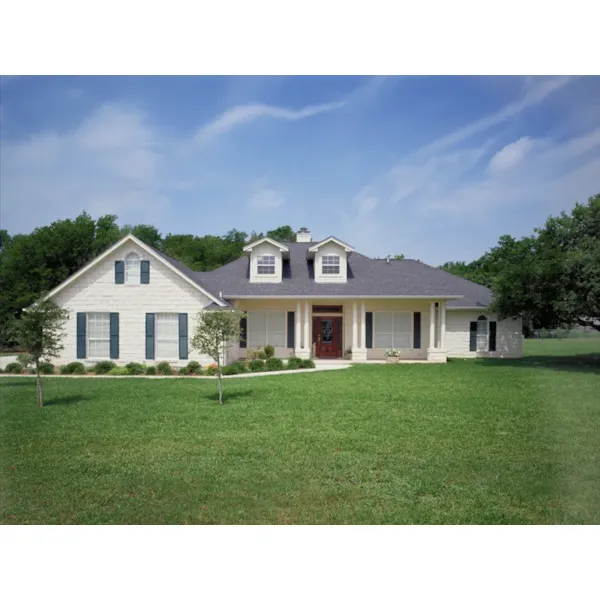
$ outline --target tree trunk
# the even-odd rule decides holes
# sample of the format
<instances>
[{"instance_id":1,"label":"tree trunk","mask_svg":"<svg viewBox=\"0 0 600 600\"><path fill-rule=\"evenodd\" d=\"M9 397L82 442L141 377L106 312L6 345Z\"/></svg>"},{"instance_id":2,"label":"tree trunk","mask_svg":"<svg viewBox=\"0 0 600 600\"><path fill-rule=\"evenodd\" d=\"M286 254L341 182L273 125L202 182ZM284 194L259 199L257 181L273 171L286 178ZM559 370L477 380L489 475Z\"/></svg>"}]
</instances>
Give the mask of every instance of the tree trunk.
<instances>
[{"instance_id":1,"label":"tree trunk","mask_svg":"<svg viewBox=\"0 0 600 600\"><path fill-rule=\"evenodd\" d=\"M219 404L222 405L222 386L221 371L221 367L220 360L217 360L217 366L218 386L218 390Z\"/></svg>"},{"instance_id":2,"label":"tree trunk","mask_svg":"<svg viewBox=\"0 0 600 600\"><path fill-rule=\"evenodd\" d=\"M40 372L39 367L39 359L35 359L36 371L36 383L37 401L38 407L43 407L43 396L42 389Z\"/></svg>"}]
</instances>

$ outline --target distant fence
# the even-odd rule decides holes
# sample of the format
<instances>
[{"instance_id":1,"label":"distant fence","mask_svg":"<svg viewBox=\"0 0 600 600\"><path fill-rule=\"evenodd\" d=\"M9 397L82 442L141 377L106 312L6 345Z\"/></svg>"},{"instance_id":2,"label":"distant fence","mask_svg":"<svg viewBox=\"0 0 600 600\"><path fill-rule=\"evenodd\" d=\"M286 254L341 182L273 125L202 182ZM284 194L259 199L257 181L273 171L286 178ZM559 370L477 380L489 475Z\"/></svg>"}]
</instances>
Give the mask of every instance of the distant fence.
<instances>
[{"instance_id":1,"label":"distant fence","mask_svg":"<svg viewBox=\"0 0 600 600\"><path fill-rule=\"evenodd\" d=\"M578 327L573 329L541 329L525 331L525 337L539 339L556 339L579 338L597 337L600 336L600 332L590 327Z\"/></svg>"}]
</instances>

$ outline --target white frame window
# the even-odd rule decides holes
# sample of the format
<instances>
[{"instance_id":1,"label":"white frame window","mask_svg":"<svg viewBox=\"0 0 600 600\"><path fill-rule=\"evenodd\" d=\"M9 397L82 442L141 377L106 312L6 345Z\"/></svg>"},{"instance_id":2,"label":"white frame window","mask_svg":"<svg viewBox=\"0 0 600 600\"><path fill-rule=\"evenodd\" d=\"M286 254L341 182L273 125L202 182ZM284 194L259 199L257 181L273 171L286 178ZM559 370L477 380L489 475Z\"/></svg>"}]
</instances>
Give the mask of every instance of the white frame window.
<instances>
[{"instance_id":1,"label":"white frame window","mask_svg":"<svg viewBox=\"0 0 600 600\"><path fill-rule=\"evenodd\" d=\"M179 359L179 313L156 313L155 318L155 355L156 359Z\"/></svg>"},{"instance_id":2,"label":"white frame window","mask_svg":"<svg viewBox=\"0 0 600 600\"><path fill-rule=\"evenodd\" d=\"M282 348L286 347L287 340L286 339L287 326L286 311L248 311L247 316L247 347L251 348L262 347L269 345Z\"/></svg>"},{"instance_id":3,"label":"white frame window","mask_svg":"<svg viewBox=\"0 0 600 600\"><path fill-rule=\"evenodd\" d=\"M139 285L141 280L141 260L138 254L133 252L128 254L125 258L125 283L131 285Z\"/></svg>"},{"instance_id":4,"label":"white frame window","mask_svg":"<svg viewBox=\"0 0 600 600\"><path fill-rule=\"evenodd\" d=\"M382 311L380 312L374 312L373 333L373 344L374 348L413 348L413 313L409 311Z\"/></svg>"},{"instance_id":5,"label":"white frame window","mask_svg":"<svg viewBox=\"0 0 600 600\"><path fill-rule=\"evenodd\" d=\"M480 315L477 320L476 347L476 352L487 351L489 346L488 337L488 320L484 315Z\"/></svg>"},{"instance_id":6,"label":"white frame window","mask_svg":"<svg viewBox=\"0 0 600 600\"><path fill-rule=\"evenodd\" d=\"M322 256L322 275L340 275L340 269L341 261L339 256L334 254L328 254Z\"/></svg>"},{"instance_id":7,"label":"white frame window","mask_svg":"<svg viewBox=\"0 0 600 600\"><path fill-rule=\"evenodd\" d=\"M269 254L264 254L257 257L257 275L274 275L276 266L276 256Z\"/></svg>"},{"instance_id":8,"label":"white frame window","mask_svg":"<svg viewBox=\"0 0 600 600\"><path fill-rule=\"evenodd\" d=\"M87 358L102 359L110 358L110 313L95 312L93 313L87 313Z\"/></svg>"}]
</instances>

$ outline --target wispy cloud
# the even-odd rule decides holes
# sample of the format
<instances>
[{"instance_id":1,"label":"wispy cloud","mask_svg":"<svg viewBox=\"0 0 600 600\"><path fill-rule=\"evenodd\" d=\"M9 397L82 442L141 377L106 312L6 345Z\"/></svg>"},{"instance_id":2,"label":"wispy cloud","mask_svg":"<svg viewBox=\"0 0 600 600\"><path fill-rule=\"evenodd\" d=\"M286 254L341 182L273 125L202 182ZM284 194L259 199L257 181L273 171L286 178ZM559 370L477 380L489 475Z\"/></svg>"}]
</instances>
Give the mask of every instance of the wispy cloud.
<instances>
[{"instance_id":1,"label":"wispy cloud","mask_svg":"<svg viewBox=\"0 0 600 600\"><path fill-rule=\"evenodd\" d=\"M263 211L275 209L284 204L286 200L282 193L274 189L265 188L252 194L249 200L249 207L254 210Z\"/></svg>"},{"instance_id":2,"label":"wispy cloud","mask_svg":"<svg viewBox=\"0 0 600 600\"><path fill-rule=\"evenodd\" d=\"M239 126L263 118L271 118L292 121L301 120L318 114L335 110L341 108L346 104L346 100L330 103L305 107L297 110L262 104L253 104L238 106L226 111L215 119L199 129L194 138L198 143L206 142L226 133Z\"/></svg>"},{"instance_id":3,"label":"wispy cloud","mask_svg":"<svg viewBox=\"0 0 600 600\"><path fill-rule=\"evenodd\" d=\"M491 173L501 173L514 167L524 160L525 156L532 148L534 143L531 137L523 137L509 144L504 147L493 156L489 163L489 169Z\"/></svg>"},{"instance_id":4,"label":"wispy cloud","mask_svg":"<svg viewBox=\"0 0 600 600\"><path fill-rule=\"evenodd\" d=\"M71 217L85 209L95 216L107 213L117 214L126 221L138 221L159 220L165 216L171 201L162 191L160 171L163 159L159 134L148 125L145 114L139 110L115 104L106 104L85 119L73 130L61 134L51 131L15 141L2 141L2 154L0 190L3 226L13 231L24 231L59 218Z\"/></svg>"}]
</instances>

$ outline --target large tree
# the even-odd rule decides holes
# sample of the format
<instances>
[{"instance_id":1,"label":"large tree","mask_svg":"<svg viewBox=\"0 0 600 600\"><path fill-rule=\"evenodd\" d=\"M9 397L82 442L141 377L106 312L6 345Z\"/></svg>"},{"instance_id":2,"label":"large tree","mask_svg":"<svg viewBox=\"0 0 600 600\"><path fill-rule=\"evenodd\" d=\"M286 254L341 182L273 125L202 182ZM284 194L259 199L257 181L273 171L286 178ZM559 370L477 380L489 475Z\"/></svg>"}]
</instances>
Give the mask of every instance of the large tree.
<instances>
[{"instance_id":1,"label":"large tree","mask_svg":"<svg viewBox=\"0 0 600 600\"><path fill-rule=\"evenodd\" d=\"M600 332L600 194L590 198L587 204L576 204L570 215L563 211L559 217L550 217L543 227L535 230L535 234L516 243L512 254L494 280L493 287L496 309L501 316L520 314L535 327L551 328L563 326L568 327L578 323L592 326Z\"/></svg>"}]
</instances>

